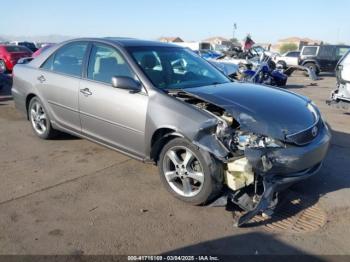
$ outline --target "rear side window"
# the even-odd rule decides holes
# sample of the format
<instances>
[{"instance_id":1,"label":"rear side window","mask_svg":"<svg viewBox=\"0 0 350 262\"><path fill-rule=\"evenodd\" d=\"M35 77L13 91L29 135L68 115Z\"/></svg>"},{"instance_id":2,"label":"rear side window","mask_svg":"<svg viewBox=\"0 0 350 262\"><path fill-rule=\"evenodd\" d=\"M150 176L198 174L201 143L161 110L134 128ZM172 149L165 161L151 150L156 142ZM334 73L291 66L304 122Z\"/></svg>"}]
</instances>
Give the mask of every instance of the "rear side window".
<instances>
[{"instance_id":1,"label":"rear side window","mask_svg":"<svg viewBox=\"0 0 350 262\"><path fill-rule=\"evenodd\" d=\"M299 57L299 54L301 53L297 52L290 52L289 56L292 57Z\"/></svg>"},{"instance_id":2,"label":"rear side window","mask_svg":"<svg viewBox=\"0 0 350 262\"><path fill-rule=\"evenodd\" d=\"M309 56L313 55L316 55L317 53L317 49L319 48L315 46L311 47L312 46L308 47L304 47L303 52L302 54L305 55L311 55Z\"/></svg>"},{"instance_id":3,"label":"rear side window","mask_svg":"<svg viewBox=\"0 0 350 262\"><path fill-rule=\"evenodd\" d=\"M83 60L87 49L87 43L72 43L74 44L69 44L61 48L52 55L45 62L41 67L41 68L54 71L55 72L61 73L73 76L81 76L83 64Z\"/></svg>"},{"instance_id":4,"label":"rear side window","mask_svg":"<svg viewBox=\"0 0 350 262\"><path fill-rule=\"evenodd\" d=\"M44 69L48 70L52 70L53 63L54 57L54 55L52 55L42 64L41 68Z\"/></svg>"},{"instance_id":5,"label":"rear side window","mask_svg":"<svg viewBox=\"0 0 350 262\"><path fill-rule=\"evenodd\" d=\"M124 59L119 52L115 49L111 47L101 44L97 44L93 46L90 57L88 68L87 78L89 79L106 83L111 83L112 76L122 77L126 77L135 78L135 76Z\"/></svg>"},{"instance_id":6,"label":"rear side window","mask_svg":"<svg viewBox=\"0 0 350 262\"><path fill-rule=\"evenodd\" d=\"M335 57L335 47L331 46L321 46L320 49L319 54L318 54L320 58L330 59L334 59Z\"/></svg>"},{"instance_id":7,"label":"rear side window","mask_svg":"<svg viewBox=\"0 0 350 262\"><path fill-rule=\"evenodd\" d=\"M19 52L27 52L31 53L31 52L28 48L21 46L5 46L6 51L10 53Z\"/></svg>"}]
</instances>

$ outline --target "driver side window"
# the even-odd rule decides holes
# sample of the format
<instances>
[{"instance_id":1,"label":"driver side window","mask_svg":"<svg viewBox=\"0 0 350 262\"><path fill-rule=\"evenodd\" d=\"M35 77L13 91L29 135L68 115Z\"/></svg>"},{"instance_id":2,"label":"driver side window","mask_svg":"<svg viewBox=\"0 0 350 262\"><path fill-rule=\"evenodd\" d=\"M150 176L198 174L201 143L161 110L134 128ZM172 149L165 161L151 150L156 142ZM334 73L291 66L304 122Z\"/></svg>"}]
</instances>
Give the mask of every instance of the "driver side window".
<instances>
[{"instance_id":1,"label":"driver side window","mask_svg":"<svg viewBox=\"0 0 350 262\"><path fill-rule=\"evenodd\" d=\"M122 77L126 77L135 78L134 74L131 70L124 58L121 55L115 48L111 47L101 44L95 44L92 48L89 61L88 68L87 78L92 80L110 84L113 76Z\"/></svg>"}]
</instances>

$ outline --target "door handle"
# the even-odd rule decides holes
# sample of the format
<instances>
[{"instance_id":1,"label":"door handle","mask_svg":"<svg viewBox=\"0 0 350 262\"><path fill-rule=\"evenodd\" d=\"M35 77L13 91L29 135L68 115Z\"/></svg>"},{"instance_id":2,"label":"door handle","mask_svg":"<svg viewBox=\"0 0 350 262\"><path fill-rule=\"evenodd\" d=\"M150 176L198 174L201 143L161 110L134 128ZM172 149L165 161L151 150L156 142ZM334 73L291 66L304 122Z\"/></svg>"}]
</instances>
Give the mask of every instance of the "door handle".
<instances>
[{"instance_id":1,"label":"door handle","mask_svg":"<svg viewBox=\"0 0 350 262\"><path fill-rule=\"evenodd\" d=\"M44 76L42 75L41 74L38 78L37 76L37 80L41 83L45 82L46 80Z\"/></svg>"},{"instance_id":2,"label":"door handle","mask_svg":"<svg viewBox=\"0 0 350 262\"><path fill-rule=\"evenodd\" d=\"M85 89L80 89L80 92L86 96L88 96L92 95L92 92L87 88L83 88Z\"/></svg>"}]
</instances>

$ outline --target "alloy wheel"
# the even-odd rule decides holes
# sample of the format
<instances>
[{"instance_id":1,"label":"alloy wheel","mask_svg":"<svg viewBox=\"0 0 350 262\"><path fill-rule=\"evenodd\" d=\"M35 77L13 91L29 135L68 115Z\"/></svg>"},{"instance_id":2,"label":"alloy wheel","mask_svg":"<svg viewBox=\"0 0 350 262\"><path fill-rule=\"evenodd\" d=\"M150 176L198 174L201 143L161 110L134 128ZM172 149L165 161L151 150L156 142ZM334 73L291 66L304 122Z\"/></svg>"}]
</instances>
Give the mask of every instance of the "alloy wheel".
<instances>
[{"instance_id":1,"label":"alloy wheel","mask_svg":"<svg viewBox=\"0 0 350 262\"><path fill-rule=\"evenodd\" d=\"M200 162L196 156L192 151L187 148L183 146L176 146L169 149L166 153L162 163L163 173L165 177L167 182L174 191L178 194L185 197L192 197L198 194L201 190L203 186L204 182L204 174L202 166Z\"/></svg>"},{"instance_id":2,"label":"alloy wheel","mask_svg":"<svg viewBox=\"0 0 350 262\"><path fill-rule=\"evenodd\" d=\"M44 134L46 131L48 127L47 125L48 125L47 117L43 107L38 101L35 101L32 105L30 111L30 117L32 125L35 131L40 135Z\"/></svg>"}]
</instances>

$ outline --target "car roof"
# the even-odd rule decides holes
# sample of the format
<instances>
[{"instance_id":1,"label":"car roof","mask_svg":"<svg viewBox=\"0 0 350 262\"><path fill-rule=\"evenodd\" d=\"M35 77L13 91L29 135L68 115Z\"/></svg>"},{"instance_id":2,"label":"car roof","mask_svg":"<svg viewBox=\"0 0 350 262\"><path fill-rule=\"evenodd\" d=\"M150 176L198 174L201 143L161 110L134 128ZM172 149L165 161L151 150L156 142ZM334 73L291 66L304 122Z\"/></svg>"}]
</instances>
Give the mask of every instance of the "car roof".
<instances>
[{"instance_id":1,"label":"car roof","mask_svg":"<svg viewBox=\"0 0 350 262\"><path fill-rule=\"evenodd\" d=\"M167 47L173 47L184 48L178 45L167 43L157 41L143 40L131 38L121 37L106 37L104 38L82 38L72 39L67 42L84 41L92 41L103 42L107 43L114 44L124 47L150 46Z\"/></svg>"}]
</instances>

